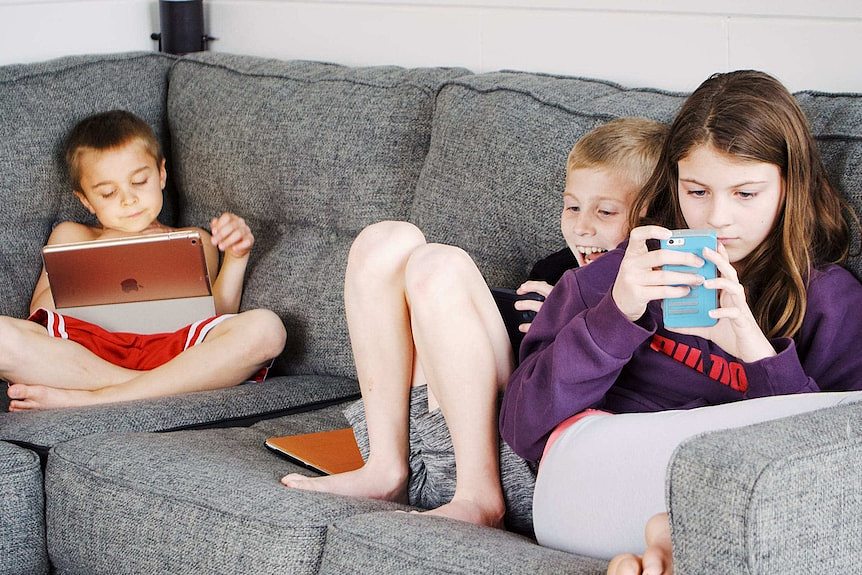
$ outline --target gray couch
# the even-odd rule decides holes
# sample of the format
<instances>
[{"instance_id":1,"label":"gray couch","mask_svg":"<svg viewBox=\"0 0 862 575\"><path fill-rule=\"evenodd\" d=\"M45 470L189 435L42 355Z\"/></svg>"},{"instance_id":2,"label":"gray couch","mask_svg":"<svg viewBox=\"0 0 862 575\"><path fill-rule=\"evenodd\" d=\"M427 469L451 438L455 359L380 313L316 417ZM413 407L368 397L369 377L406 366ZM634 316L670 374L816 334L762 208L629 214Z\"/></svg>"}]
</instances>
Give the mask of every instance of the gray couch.
<instances>
[{"instance_id":1,"label":"gray couch","mask_svg":"<svg viewBox=\"0 0 862 575\"><path fill-rule=\"evenodd\" d=\"M299 469L265 450L265 437L345 426L341 408L359 395L343 314L342 285L348 247L362 227L383 219L407 219L422 227L429 239L459 245L472 254L491 285L514 286L523 280L532 262L563 246L557 224L566 155L573 142L594 126L620 115L641 115L667 121L685 96L651 89L628 89L603 81L511 72L474 75L463 69L352 68L206 53L180 59L149 53L78 57L0 69L0 314L23 317L39 270L39 250L57 221L92 221L71 194L62 169L59 144L72 123L92 112L119 107L130 109L150 122L163 141L170 162L164 221L178 225L204 225L220 210L233 210L247 219L258 238L247 277L243 308L266 307L280 314L288 330L288 343L268 383L154 400L42 413L0 413L0 573L293 573L602 573L607 563L539 547L528 536L394 511L400 505L284 489L277 478ZM667 487L678 573L859 573L862 562L862 403L695 438L679 448L670 466ZM809 117L834 183L862 211L862 95L805 92L796 94ZM850 266L860 276L858 256Z\"/></svg>"}]
</instances>

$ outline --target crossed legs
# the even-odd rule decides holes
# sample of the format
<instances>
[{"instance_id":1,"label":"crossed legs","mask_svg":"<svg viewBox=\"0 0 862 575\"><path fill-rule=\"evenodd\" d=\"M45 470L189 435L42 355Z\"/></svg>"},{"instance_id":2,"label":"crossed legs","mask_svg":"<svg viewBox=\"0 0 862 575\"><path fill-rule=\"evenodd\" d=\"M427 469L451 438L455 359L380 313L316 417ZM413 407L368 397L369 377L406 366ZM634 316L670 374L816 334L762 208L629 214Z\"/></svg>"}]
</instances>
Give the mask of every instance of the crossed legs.
<instances>
[{"instance_id":1,"label":"crossed legs","mask_svg":"<svg viewBox=\"0 0 862 575\"><path fill-rule=\"evenodd\" d=\"M0 376L9 382L10 410L45 409L140 399L225 387L239 383L264 366L283 349L286 337L284 327L277 315L267 310L251 310L225 320L213 328L202 343L186 350L162 366L149 371L135 371L116 366L98 357L82 346L72 341L50 337L42 326L23 320L0 317Z\"/></svg>"}]
</instances>

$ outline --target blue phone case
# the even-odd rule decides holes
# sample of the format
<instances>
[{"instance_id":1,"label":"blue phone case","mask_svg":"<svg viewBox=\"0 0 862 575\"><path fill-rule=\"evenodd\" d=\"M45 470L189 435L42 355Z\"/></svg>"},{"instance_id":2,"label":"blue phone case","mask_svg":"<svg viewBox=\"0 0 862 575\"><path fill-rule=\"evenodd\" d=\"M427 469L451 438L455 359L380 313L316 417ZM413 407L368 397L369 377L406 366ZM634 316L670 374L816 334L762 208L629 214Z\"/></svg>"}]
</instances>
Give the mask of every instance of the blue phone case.
<instances>
[{"instance_id":1,"label":"blue phone case","mask_svg":"<svg viewBox=\"0 0 862 575\"><path fill-rule=\"evenodd\" d=\"M697 285L693 287L687 296L679 298L665 298L662 303L664 326L672 328L697 327L709 327L716 324L717 320L709 316L707 312L718 307L716 290ZM674 230L672 238L660 242L661 249L667 249L692 252L704 259L706 263L701 269L687 266L665 265L664 270L698 274L707 279L714 279L717 274L716 265L703 258L703 248L708 247L713 250L717 250L717 237L714 231L707 230Z\"/></svg>"}]
</instances>

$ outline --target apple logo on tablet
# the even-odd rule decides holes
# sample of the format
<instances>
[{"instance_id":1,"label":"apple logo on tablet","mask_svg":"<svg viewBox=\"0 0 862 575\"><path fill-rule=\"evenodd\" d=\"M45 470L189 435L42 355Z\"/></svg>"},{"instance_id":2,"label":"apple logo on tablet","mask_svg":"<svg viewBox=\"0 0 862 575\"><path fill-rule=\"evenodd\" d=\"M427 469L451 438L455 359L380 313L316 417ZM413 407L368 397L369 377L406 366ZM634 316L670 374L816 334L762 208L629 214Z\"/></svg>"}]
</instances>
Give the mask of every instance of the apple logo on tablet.
<instances>
[{"instance_id":1,"label":"apple logo on tablet","mask_svg":"<svg viewBox=\"0 0 862 575\"><path fill-rule=\"evenodd\" d=\"M128 293L134 291L140 291L138 290L144 286L139 285L136 279L132 278L121 281L121 288L124 293Z\"/></svg>"}]
</instances>

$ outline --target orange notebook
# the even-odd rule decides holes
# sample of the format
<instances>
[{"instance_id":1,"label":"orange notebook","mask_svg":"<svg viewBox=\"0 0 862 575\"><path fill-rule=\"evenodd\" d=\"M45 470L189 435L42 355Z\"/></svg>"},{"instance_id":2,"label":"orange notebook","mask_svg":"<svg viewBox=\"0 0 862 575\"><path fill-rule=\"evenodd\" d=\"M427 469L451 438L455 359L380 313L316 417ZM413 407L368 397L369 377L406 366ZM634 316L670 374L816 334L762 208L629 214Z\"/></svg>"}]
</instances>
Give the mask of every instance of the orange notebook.
<instances>
[{"instance_id":1,"label":"orange notebook","mask_svg":"<svg viewBox=\"0 0 862 575\"><path fill-rule=\"evenodd\" d=\"M327 475L358 469L364 464L352 430L350 427L346 428L314 433L288 436L270 437L265 442L266 447L296 463L312 470Z\"/></svg>"}]
</instances>

